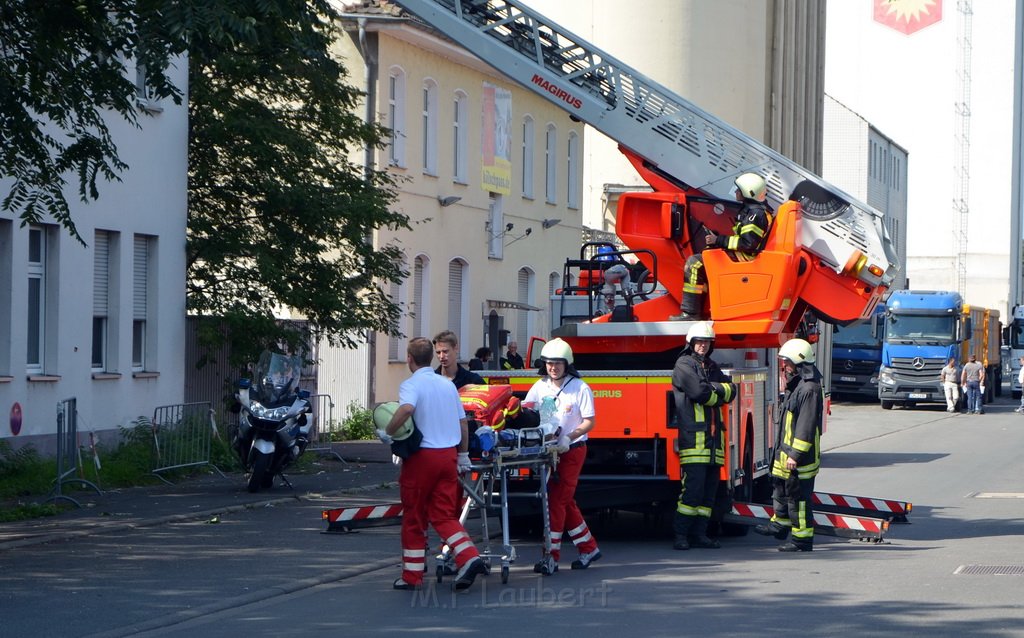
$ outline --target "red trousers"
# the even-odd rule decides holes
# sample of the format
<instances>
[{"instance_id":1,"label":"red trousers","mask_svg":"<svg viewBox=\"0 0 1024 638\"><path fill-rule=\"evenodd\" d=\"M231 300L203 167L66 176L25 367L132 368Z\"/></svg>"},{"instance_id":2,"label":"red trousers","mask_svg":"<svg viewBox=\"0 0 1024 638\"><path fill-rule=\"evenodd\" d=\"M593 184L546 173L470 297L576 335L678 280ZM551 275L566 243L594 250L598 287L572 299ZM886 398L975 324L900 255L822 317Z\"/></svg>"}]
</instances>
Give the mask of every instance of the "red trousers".
<instances>
[{"instance_id":1,"label":"red trousers","mask_svg":"<svg viewBox=\"0 0 1024 638\"><path fill-rule=\"evenodd\" d=\"M431 525L450 548L457 566L461 568L465 563L479 554L471 539L458 519L458 507L455 493L461 493L457 479L456 449L452 448L434 449L422 448L403 461L399 479L400 493L403 510L401 537L403 556L402 578L407 583L416 585L423 583L427 543L427 524Z\"/></svg>"},{"instance_id":2,"label":"red trousers","mask_svg":"<svg viewBox=\"0 0 1024 638\"><path fill-rule=\"evenodd\" d=\"M574 499L574 495L580 473L586 457L586 445L571 449L559 457L557 468L548 484L548 503L550 527L551 554L557 562L560 558L561 543L563 532L567 532L569 537L581 554L591 552L597 549L597 542L593 537Z\"/></svg>"}]
</instances>

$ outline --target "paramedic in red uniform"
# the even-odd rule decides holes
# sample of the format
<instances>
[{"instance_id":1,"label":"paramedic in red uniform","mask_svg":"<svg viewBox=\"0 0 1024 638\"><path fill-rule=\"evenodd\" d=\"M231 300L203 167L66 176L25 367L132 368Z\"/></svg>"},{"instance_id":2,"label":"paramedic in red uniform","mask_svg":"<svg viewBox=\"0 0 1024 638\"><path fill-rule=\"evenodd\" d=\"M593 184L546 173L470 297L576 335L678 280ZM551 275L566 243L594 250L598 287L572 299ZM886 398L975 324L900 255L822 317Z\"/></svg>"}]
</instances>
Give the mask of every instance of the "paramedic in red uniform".
<instances>
[{"instance_id":1,"label":"paramedic in red uniform","mask_svg":"<svg viewBox=\"0 0 1024 638\"><path fill-rule=\"evenodd\" d=\"M403 510L401 537L403 556L403 575L394 582L394 589L407 590L419 588L423 583L427 542L426 531L428 522L451 549L458 571L453 586L456 590L468 589L478 575L486 573L487 569L474 544L458 519L458 505L455 497L459 472L469 470L467 420L458 392L451 382L431 369L433 351L432 342L424 338L414 338L408 343L407 362L412 374L399 388L399 407L384 432L390 437L410 415L423 438L419 449L402 462L399 480L400 493Z\"/></svg>"},{"instance_id":2,"label":"paramedic in red uniform","mask_svg":"<svg viewBox=\"0 0 1024 638\"><path fill-rule=\"evenodd\" d=\"M568 449L559 456L557 467L548 484L548 500L551 552L535 564L534 572L550 576L557 571L563 533L567 533L579 553L579 558L571 564L571 569L585 569L601 558L601 553L574 499L578 478L586 457L587 433L593 428L595 414L593 393L572 366L573 356L571 348L564 340L557 338L545 343L540 356L547 374L531 387L523 403L539 410L544 398L551 397L555 398L556 418L561 427L560 446Z\"/></svg>"}]
</instances>

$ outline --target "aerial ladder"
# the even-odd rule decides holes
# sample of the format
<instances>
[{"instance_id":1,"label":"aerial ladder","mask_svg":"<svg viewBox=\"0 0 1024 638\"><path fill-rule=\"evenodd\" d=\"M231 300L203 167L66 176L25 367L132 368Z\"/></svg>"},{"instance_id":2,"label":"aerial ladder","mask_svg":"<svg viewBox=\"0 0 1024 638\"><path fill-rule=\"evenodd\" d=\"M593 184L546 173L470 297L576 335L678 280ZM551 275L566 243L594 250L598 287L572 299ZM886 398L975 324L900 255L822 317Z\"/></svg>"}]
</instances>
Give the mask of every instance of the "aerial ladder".
<instances>
[{"instance_id":1,"label":"aerial ladder","mask_svg":"<svg viewBox=\"0 0 1024 638\"><path fill-rule=\"evenodd\" d=\"M615 232L651 273L656 270L667 294L638 303L627 316L633 327L614 326L611 315L561 326L552 333L569 341L580 354L607 352L607 341L635 332L634 352L675 349L687 325L665 326L666 317L678 311L685 261L703 237L703 228L730 234L721 209L729 206L734 179L743 172L755 172L766 178L769 202L778 213L764 251L752 262L735 263L721 250L704 251L709 283L709 311L721 338L735 340L735 347L775 347L795 333L808 310L823 320L842 325L868 318L895 275L898 262L878 211L835 188L799 165L701 109L516 0L396 0L398 4L526 88L542 96L613 139L654 192L625 194L619 204Z\"/></svg>"}]
</instances>

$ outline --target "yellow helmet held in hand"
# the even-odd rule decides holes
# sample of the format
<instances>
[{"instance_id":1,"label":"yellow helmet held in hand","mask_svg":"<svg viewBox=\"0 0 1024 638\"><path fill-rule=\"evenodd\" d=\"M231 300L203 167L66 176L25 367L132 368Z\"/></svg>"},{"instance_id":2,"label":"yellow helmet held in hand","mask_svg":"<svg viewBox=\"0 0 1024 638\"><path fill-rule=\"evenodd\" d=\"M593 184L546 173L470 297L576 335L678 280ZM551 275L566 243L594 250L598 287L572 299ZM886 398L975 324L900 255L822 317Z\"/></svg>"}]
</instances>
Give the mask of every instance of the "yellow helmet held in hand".
<instances>
[{"instance_id":1,"label":"yellow helmet held in hand","mask_svg":"<svg viewBox=\"0 0 1024 638\"><path fill-rule=\"evenodd\" d=\"M736 178L734 182L742 197L755 200L759 202L764 202L766 198L767 188L766 181L761 175L754 173L744 173Z\"/></svg>"},{"instance_id":2,"label":"yellow helmet held in hand","mask_svg":"<svg viewBox=\"0 0 1024 638\"><path fill-rule=\"evenodd\" d=\"M804 363L815 364L815 356L814 349L805 339L795 338L784 343L778 352L778 357L789 361L795 365L799 365Z\"/></svg>"},{"instance_id":3,"label":"yellow helmet held in hand","mask_svg":"<svg viewBox=\"0 0 1024 638\"><path fill-rule=\"evenodd\" d=\"M398 402L392 401L380 404L374 408L372 417L376 429L383 431L390 422L392 418L399 408ZM406 439L412 434L414 427L414 422L411 415L396 431L391 437L394 441L401 441Z\"/></svg>"}]
</instances>

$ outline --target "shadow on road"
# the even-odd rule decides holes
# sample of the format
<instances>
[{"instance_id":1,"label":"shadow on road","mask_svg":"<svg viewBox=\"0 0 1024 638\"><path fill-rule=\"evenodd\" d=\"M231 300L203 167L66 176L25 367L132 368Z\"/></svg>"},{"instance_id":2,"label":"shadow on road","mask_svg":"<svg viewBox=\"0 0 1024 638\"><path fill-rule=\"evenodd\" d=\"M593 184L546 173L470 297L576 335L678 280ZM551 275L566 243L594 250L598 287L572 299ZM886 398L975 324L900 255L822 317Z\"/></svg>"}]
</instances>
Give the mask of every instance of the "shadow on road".
<instances>
[{"instance_id":1,"label":"shadow on road","mask_svg":"<svg viewBox=\"0 0 1024 638\"><path fill-rule=\"evenodd\" d=\"M845 469L871 467L885 467L911 463L916 464L933 462L948 456L948 454L926 453L905 453L845 452L824 452L822 456L823 460L823 466L830 468L840 468Z\"/></svg>"}]
</instances>

